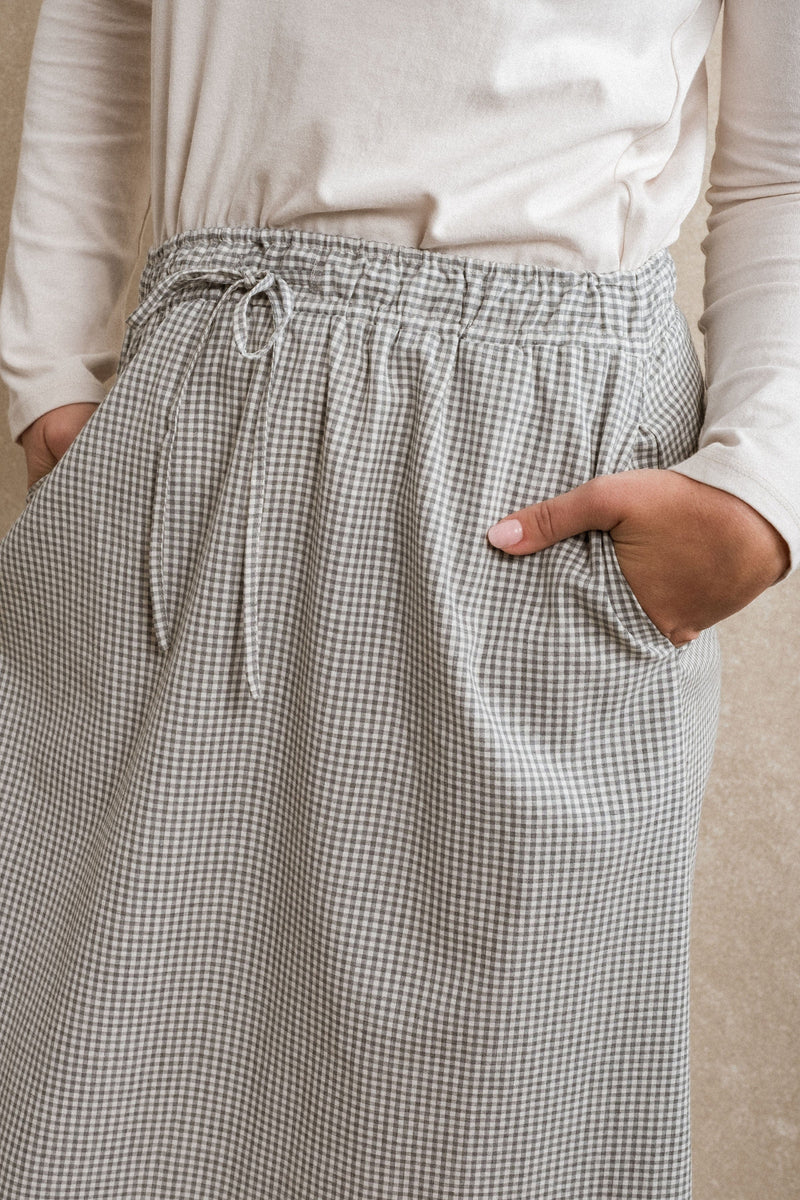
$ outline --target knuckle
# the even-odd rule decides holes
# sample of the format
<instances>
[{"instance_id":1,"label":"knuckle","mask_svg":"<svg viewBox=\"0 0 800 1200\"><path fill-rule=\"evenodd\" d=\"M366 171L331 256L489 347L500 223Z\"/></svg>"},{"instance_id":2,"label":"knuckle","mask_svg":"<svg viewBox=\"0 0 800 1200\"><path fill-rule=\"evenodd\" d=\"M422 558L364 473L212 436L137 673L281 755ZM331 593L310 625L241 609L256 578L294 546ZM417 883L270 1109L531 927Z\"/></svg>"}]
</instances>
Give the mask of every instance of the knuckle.
<instances>
[{"instance_id":1,"label":"knuckle","mask_svg":"<svg viewBox=\"0 0 800 1200\"><path fill-rule=\"evenodd\" d=\"M667 635L672 644L678 647L688 644L696 639L699 632L693 629L679 628L677 630L673 630Z\"/></svg>"},{"instance_id":2,"label":"knuckle","mask_svg":"<svg viewBox=\"0 0 800 1200\"><path fill-rule=\"evenodd\" d=\"M531 519L534 534L538 534L541 539L548 543L555 541L556 537L551 503L545 500L531 509Z\"/></svg>"}]
</instances>

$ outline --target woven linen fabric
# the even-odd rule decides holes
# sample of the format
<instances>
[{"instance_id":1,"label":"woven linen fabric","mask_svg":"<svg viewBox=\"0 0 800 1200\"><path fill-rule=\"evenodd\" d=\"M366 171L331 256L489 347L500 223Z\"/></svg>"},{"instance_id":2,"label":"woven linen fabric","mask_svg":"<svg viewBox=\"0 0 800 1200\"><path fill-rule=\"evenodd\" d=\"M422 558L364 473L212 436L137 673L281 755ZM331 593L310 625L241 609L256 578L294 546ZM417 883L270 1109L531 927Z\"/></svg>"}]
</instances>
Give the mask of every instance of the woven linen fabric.
<instances>
[{"instance_id":1,"label":"woven linen fabric","mask_svg":"<svg viewBox=\"0 0 800 1200\"><path fill-rule=\"evenodd\" d=\"M187 229L149 252L113 386L0 542L0 1195L6 1200L689 1200L688 968L691 889L701 797L710 766L718 711L719 653L714 629L678 649L650 622L620 570L610 533L592 531L518 558L491 547L485 531L505 514L608 472L674 464L695 448L704 412L704 384L685 319L674 303L675 264L663 250L636 271L602 275L506 264L296 228Z\"/></svg>"}]
</instances>

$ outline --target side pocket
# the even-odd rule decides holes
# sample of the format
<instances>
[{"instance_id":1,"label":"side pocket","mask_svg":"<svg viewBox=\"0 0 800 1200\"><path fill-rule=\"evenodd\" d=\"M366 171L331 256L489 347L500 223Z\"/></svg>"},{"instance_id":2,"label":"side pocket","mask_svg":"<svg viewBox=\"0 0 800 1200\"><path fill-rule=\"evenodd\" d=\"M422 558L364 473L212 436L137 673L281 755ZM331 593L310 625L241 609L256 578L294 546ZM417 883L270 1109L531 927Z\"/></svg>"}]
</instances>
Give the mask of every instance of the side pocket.
<instances>
[{"instance_id":1,"label":"side pocket","mask_svg":"<svg viewBox=\"0 0 800 1200\"><path fill-rule=\"evenodd\" d=\"M115 382L102 401L98 402L95 412L91 414L62 455L50 470L36 480L26 491L25 500L26 507L46 484L50 483L56 474L60 474L77 449L89 435L89 426L93 431L97 416L97 410L106 406L118 387L121 376L142 344L148 330L152 331L154 324L158 324L165 314L165 310L160 310L152 315L149 320L140 324L131 323L131 318L138 311L138 307L126 320L126 328L118 358Z\"/></svg>"},{"instance_id":2,"label":"side pocket","mask_svg":"<svg viewBox=\"0 0 800 1200\"><path fill-rule=\"evenodd\" d=\"M109 442L109 431L114 425L114 413L124 395L123 389L116 382L81 427L62 455L52 467L26 490L24 503L15 519L0 539L0 549L4 555L17 543L32 522L36 523L40 518L49 524L55 511L64 511L64 504L71 496L82 495L90 505L96 496L98 471L108 468L113 458L113 439ZM67 520L73 521L74 513Z\"/></svg>"},{"instance_id":3,"label":"side pocket","mask_svg":"<svg viewBox=\"0 0 800 1200\"><path fill-rule=\"evenodd\" d=\"M624 459L615 470L665 469L692 454L697 447L705 411L705 387L702 371L685 317L675 305L673 318L667 326L657 352L649 364L642 386L641 402ZM591 531L595 543L592 551L600 565L609 600L617 619L639 645L645 645L668 655L679 655L687 645L675 646L647 615L622 570L611 534L604 531Z\"/></svg>"},{"instance_id":4,"label":"side pocket","mask_svg":"<svg viewBox=\"0 0 800 1200\"><path fill-rule=\"evenodd\" d=\"M99 431L100 425L105 423L109 407L114 404L138 354L147 347L151 346L158 335L161 341L169 337L170 327L167 319L174 313L179 320L178 308L186 303L185 297L177 296L172 298L170 303L162 305L146 313L142 303L126 318L127 324L119 355L115 381L102 401L97 404L96 410L83 425L65 452L49 471L33 483L26 493L25 501L26 506L46 489L50 489L54 480L61 476L80 450ZM100 417L100 410L104 410L105 416Z\"/></svg>"},{"instance_id":5,"label":"side pocket","mask_svg":"<svg viewBox=\"0 0 800 1200\"><path fill-rule=\"evenodd\" d=\"M592 532L599 541L605 571L607 591L611 597L615 611L625 626L634 636L637 642L658 646L669 654L679 654L685 647L674 645L666 635L660 630L646 613L623 572L617 556L614 541L610 533L599 530Z\"/></svg>"},{"instance_id":6,"label":"side pocket","mask_svg":"<svg viewBox=\"0 0 800 1200\"><path fill-rule=\"evenodd\" d=\"M79 430L62 455L50 469L27 489L25 500L26 506L47 487L51 486L53 480L62 474L77 452L84 444L97 431L99 420L99 410L105 409L116 388L116 383L109 391L104 399L97 404L95 410Z\"/></svg>"}]
</instances>

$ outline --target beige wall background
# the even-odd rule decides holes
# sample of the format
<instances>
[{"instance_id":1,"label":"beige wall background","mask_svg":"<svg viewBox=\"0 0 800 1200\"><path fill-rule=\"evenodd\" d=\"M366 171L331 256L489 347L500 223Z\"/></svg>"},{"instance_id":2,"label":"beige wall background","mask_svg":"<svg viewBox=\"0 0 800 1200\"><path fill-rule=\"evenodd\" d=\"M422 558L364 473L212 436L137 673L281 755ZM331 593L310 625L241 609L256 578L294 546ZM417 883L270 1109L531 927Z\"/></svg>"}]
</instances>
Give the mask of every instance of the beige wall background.
<instances>
[{"instance_id":1,"label":"beige wall background","mask_svg":"<svg viewBox=\"0 0 800 1200\"><path fill-rule=\"evenodd\" d=\"M800 571L719 626L723 657L723 707L714 765L704 804L695 879L692 960L694 1200L799 1200L800 1185L800 853ZM0 0L0 255L5 256L30 53L40 0ZM702 307L703 256L700 249L708 209L701 195L674 250L679 272L678 299L702 348L696 326ZM11 443L7 427L0 425L0 537L24 507L26 473L22 450ZM717 103L720 47L718 28L710 58L709 156L712 146ZM132 310L144 254L131 286L128 311ZM0 409L6 410L7 396L0 393Z\"/></svg>"}]
</instances>

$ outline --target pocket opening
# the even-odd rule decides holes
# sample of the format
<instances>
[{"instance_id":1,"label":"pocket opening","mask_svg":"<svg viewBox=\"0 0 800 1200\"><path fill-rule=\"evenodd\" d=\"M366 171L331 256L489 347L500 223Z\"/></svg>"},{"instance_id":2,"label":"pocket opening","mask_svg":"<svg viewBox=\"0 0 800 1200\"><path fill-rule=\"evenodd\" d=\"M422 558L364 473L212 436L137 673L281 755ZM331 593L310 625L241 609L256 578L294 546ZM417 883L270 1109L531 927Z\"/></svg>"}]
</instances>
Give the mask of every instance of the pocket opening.
<instances>
[{"instance_id":1,"label":"pocket opening","mask_svg":"<svg viewBox=\"0 0 800 1200\"><path fill-rule=\"evenodd\" d=\"M602 530L595 531L601 540L601 549L606 571L606 580L609 596L614 612L625 627L638 641L650 646L659 646L670 654L677 655L685 649L685 645L677 646L661 631L644 610L623 571L618 559L613 538L609 532Z\"/></svg>"}]
</instances>

